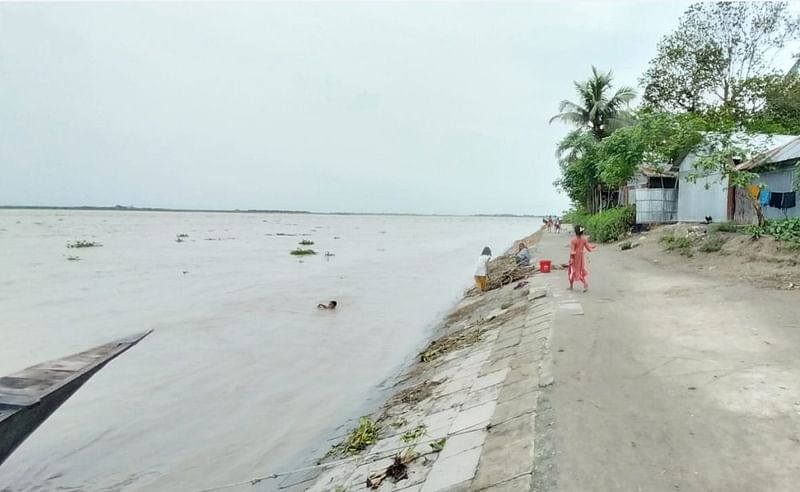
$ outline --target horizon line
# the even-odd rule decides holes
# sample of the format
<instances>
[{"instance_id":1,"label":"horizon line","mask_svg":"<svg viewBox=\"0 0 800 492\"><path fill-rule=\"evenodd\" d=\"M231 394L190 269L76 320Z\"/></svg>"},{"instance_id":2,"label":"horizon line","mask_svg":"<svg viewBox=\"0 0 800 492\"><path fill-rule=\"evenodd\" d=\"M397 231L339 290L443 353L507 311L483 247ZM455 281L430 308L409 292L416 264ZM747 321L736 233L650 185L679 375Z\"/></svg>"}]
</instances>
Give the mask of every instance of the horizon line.
<instances>
[{"instance_id":1,"label":"horizon line","mask_svg":"<svg viewBox=\"0 0 800 492\"><path fill-rule=\"evenodd\" d=\"M392 212L325 212L301 210L271 209L205 209L183 208L153 207L141 207L117 205L113 206L59 206L37 205L0 205L0 210L63 210L86 211L129 211L152 212L177 212L200 213L234 213L275 214L344 215L373 215L396 216L481 217L510 217L531 218L542 217L545 215L537 214L487 213L461 214L434 213Z\"/></svg>"}]
</instances>

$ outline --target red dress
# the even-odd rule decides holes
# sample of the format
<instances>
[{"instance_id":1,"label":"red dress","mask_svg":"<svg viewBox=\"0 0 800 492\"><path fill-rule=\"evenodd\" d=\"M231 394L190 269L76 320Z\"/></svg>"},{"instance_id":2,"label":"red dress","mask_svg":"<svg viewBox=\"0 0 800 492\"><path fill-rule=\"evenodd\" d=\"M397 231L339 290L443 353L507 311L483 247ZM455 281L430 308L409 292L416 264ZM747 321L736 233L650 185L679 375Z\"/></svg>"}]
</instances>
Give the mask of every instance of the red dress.
<instances>
[{"instance_id":1,"label":"red dress","mask_svg":"<svg viewBox=\"0 0 800 492\"><path fill-rule=\"evenodd\" d=\"M568 275L570 285L577 281L587 284L588 275L584 254L584 250L591 251L595 248L588 242L585 236L576 236L571 240L570 247L570 255Z\"/></svg>"}]
</instances>

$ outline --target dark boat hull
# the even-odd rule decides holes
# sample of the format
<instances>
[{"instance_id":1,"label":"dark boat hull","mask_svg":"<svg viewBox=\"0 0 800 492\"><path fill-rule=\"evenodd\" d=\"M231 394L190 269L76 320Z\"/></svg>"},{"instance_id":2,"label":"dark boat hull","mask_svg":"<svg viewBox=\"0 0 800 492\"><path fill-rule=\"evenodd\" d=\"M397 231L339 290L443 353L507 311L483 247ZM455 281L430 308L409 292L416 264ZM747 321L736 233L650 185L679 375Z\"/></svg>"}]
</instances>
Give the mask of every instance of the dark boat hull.
<instances>
[{"instance_id":1,"label":"dark boat hull","mask_svg":"<svg viewBox=\"0 0 800 492\"><path fill-rule=\"evenodd\" d=\"M0 464L40 425L89 379L109 362L133 346L152 331L148 331L128 338L105 344L83 352L30 367L12 375L0 378Z\"/></svg>"}]
</instances>

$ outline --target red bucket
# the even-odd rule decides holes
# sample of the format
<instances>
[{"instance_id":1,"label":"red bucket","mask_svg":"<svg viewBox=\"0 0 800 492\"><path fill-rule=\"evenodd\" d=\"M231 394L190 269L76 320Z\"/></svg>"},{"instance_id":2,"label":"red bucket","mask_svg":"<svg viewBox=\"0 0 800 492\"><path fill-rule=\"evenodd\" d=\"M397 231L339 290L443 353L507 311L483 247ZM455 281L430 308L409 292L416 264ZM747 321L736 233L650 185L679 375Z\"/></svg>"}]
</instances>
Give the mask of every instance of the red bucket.
<instances>
[{"instance_id":1,"label":"red bucket","mask_svg":"<svg viewBox=\"0 0 800 492\"><path fill-rule=\"evenodd\" d=\"M552 264L551 260L541 260L539 263L540 271L543 273L550 273Z\"/></svg>"}]
</instances>

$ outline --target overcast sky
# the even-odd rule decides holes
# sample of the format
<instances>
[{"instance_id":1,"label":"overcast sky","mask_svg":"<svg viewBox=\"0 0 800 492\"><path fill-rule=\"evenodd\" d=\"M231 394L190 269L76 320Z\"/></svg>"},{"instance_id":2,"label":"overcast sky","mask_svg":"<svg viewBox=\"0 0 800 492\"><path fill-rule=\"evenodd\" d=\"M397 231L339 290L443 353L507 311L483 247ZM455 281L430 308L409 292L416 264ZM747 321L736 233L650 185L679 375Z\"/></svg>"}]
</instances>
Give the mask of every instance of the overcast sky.
<instances>
[{"instance_id":1,"label":"overcast sky","mask_svg":"<svg viewBox=\"0 0 800 492\"><path fill-rule=\"evenodd\" d=\"M553 148L568 127L547 123L562 98L573 98L572 80L586 78L592 64L614 71L617 83L635 85L662 36L674 28L687 2L558 1L528 3L300 3L0 4L0 204L35 205L123 205L199 208L446 213L556 213L568 207L568 200L551 186L559 174Z\"/></svg>"}]
</instances>

